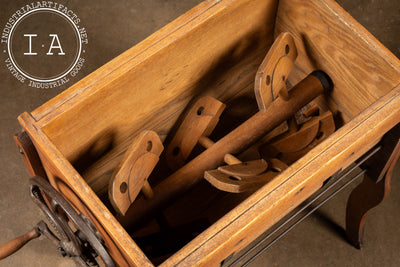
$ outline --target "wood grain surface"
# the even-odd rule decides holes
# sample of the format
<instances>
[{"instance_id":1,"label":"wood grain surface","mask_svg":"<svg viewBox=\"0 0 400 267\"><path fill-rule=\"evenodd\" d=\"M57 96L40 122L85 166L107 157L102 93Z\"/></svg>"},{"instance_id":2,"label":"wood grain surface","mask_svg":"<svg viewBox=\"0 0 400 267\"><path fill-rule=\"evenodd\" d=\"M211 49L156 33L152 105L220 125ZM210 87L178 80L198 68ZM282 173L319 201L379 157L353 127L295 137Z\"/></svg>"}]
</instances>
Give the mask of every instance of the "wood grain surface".
<instances>
[{"instance_id":1,"label":"wood grain surface","mask_svg":"<svg viewBox=\"0 0 400 267\"><path fill-rule=\"evenodd\" d=\"M72 162L76 161L86 148L95 143L109 142L101 137L111 135L112 147L117 147L123 142L128 142L144 128L156 131L162 138L166 136L181 112L195 96L208 94L224 102L238 94L254 81L254 73L272 41L276 6L276 1L245 1L211 1L202 13L193 16L189 13L186 20L176 25L165 38L162 30L158 35L162 35L151 44L145 41L132 50L128 50L116 60L112 61L98 71L100 77L95 78L90 75L83 81L69 89L63 100L59 99L62 104L57 106L52 103L43 106L41 110L48 109L47 115L39 119L38 126L43 129L60 151ZM33 117L39 117L38 113L34 112Z\"/></svg>"},{"instance_id":2,"label":"wood grain surface","mask_svg":"<svg viewBox=\"0 0 400 267\"><path fill-rule=\"evenodd\" d=\"M110 157L108 169L115 168L135 136L144 129L157 131L163 141L179 119L182 112L189 102L207 94L229 105L242 97L254 98L253 89L255 73L273 40L273 35L277 36L282 32L290 32L294 37L299 56L289 78L290 84L295 84L314 69L323 69L333 79L335 86L331 97L325 99L333 112L341 115L344 124L340 129L202 233L164 262L161 266L204 266L217 265L230 254L244 247L318 189L326 178L338 170L347 166L374 145L382 135L400 121L400 61L332 0L282 0L278 1L270 0L214 0L201 4L85 78L60 95L29 114L24 112L18 119L34 143L51 184L61 191L76 208L89 216L101 233L114 260L121 266L152 266L151 262L85 181L80 174L87 168L105 157ZM251 116L247 109L241 106L235 116Z\"/></svg>"},{"instance_id":3,"label":"wood grain surface","mask_svg":"<svg viewBox=\"0 0 400 267\"><path fill-rule=\"evenodd\" d=\"M399 63L396 57L390 52L338 5L334 1L328 0L324 1L316 0L307 1L297 0L284 0L279 2L279 6L276 20L275 35L284 32L289 32L294 36L298 54L296 68L292 74L292 81L297 80L305 74L314 69L321 69L328 73L335 83L335 89L331 97L330 104L331 109L340 111L344 121L347 122L392 89L399 82Z\"/></svg>"}]
</instances>

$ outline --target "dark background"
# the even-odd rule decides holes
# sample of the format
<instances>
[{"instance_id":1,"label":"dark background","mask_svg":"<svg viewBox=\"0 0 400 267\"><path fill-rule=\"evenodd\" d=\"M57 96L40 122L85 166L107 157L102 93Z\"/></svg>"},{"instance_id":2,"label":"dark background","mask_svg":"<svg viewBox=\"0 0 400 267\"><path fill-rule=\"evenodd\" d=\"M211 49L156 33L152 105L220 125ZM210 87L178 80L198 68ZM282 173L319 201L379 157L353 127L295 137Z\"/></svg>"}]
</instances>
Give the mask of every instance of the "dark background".
<instances>
[{"instance_id":1,"label":"dark background","mask_svg":"<svg viewBox=\"0 0 400 267\"><path fill-rule=\"evenodd\" d=\"M90 42L86 45L85 64L77 77L64 86L50 89L36 89L20 83L13 77L5 66L6 55L1 52L0 75L0 237L0 244L30 230L42 217L38 209L29 198L28 193L27 173L12 138L20 129L16 117L23 112L33 110L107 62L142 40L200 2L200 0L166 0L78 1L59 1L74 12L81 18L80 24L86 28ZM366 225L365 246L361 251L350 246L338 233L337 229L343 228L346 201L351 188L335 197L316 213L307 219L255 261L251 264L254 266L400 266L399 250L400 246L400 198L399 163L393 181L392 192L382 205L371 212ZM400 56L400 0L338 0L340 4L398 57ZM31 242L16 254L0 262L0 266L74 266L73 262L62 258L49 241L42 237ZM32 1L12 1L0 0L0 25L1 31L9 17L22 6Z\"/></svg>"}]
</instances>

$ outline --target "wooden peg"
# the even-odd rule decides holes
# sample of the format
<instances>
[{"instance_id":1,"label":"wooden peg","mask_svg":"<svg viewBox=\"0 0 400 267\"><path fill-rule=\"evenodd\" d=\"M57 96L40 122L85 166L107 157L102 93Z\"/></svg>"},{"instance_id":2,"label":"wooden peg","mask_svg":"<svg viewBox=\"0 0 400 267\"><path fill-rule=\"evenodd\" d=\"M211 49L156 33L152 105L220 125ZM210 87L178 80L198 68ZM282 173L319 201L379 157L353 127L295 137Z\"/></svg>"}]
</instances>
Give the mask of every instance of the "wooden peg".
<instances>
[{"instance_id":1,"label":"wooden peg","mask_svg":"<svg viewBox=\"0 0 400 267\"><path fill-rule=\"evenodd\" d=\"M268 163L264 163L269 166L269 170L261 171L260 162L265 161L261 159L261 160L246 162L229 166L224 166L217 169L205 172L204 178L214 186L220 190L233 193L239 193L257 189L263 185L270 181L288 167L286 164L277 159L270 159ZM248 172L250 168L248 168L253 165L255 170ZM247 175L250 173L256 173L261 172L256 175ZM243 169L247 171L243 173Z\"/></svg>"},{"instance_id":2,"label":"wooden peg","mask_svg":"<svg viewBox=\"0 0 400 267\"><path fill-rule=\"evenodd\" d=\"M306 118L314 116L318 116L320 112L320 108L316 104L312 104L311 106L306 109L303 113L304 117L306 117Z\"/></svg>"},{"instance_id":3,"label":"wooden peg","mask_svg":"<svg viewBox=\"0 0 400 267\"><path fill-rule=\"evenodd\" d=\"M141 190L147 199L151 199L154 194L147 180L152 171L158 162L160 154L163 150L163 145L158 135L152 131L145 131L138 135L126 152L122 160L113 173L109 185L109 198L113 206L117 212L123 215L125 214L129 207L134 201Z\"/></svg>"},{"instance_id":4,"label":"wooden peg","mask_svg":"<svg viewBox=\"0 0 400 267\"><path fill-rule=\"evenodd\" d=\"M255 93L259 109L264 111L278 96L288 101L289 95L286 85L287 78L294 65L294 63L297 57L297 49L293 38L291 34L287 32L284 32L279 35L271 47L259 68L256 74L255 83Z\"/></svg>"},{"instance_id":5,"label":"wooden peg","mask_svg":"<svg viewBox=\"0 0 400 267\"><path fill-rule=\"evenodd\" d=\"M241 162L238 158L231 154L227 153L228 154L225 154L223 159L225 163L229 165L241 163ZM207 149L211 147L211 146L215 144L215 142L205 136L201 136L199 140L199 144L203 146L203 147Z\"/></svg>"}]
</instances>

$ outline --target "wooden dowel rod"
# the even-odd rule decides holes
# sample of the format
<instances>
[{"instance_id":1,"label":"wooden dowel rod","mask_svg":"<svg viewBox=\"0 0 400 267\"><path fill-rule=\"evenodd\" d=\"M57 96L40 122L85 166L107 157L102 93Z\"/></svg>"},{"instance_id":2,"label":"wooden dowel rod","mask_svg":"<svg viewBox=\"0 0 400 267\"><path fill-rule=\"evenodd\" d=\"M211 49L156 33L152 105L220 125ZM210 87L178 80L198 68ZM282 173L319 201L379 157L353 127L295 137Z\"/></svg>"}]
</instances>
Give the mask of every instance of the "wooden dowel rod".
<instances>
[{"instance_id":1,"label":"wooden dowel rod","mask_svg":"<svg viewBox=\"0 0 400 267\"><path fill-rule=\"evenodd\" d=\"M141 189L143 193L146 198L146 199L150 199L153 198L154 194L154 193L150 185L147 180L146 180L143 185L142 189Z\"/></svg>"},{"instance_id":2,"label":"wooden dowel rod","mask_svg":"<svg viewBox=\"0 0 400 267\"><path fill-rule=\"evenodd\" d=\"M214 169L223 163L225 155L229 153L235 154L242 151L254 143L268 132L284 121L288 119L304 106L322 93L331 89L332 84L328 76L320 70L309 75L290 91L290 98L286 101L280 98L278 98L270 104L266 110L258 112L231 132L217 142L153 188L154 196L150 201L143 198L137 199L125 215L117 217L121 224L127 228L134 229L154 217L154 215L162 210L199 182L203 177L204 171Z\"/></svg>"},{"instance_id":3,"label":"wooden dowel rod","mask_svg":"<svg viewBox=\"0 0 400 267\"><path fill-rule=\"evenodd\" d=\"M234 156L235 155L229 154L225 154L224 157L224 162L229 165L238 164L242 163L243 162ZM205 136L201 136L198 141L200 145L201 145L207 149L211 147L211 146L215 144L215 142Z\"/></svg>"}]
</instances>

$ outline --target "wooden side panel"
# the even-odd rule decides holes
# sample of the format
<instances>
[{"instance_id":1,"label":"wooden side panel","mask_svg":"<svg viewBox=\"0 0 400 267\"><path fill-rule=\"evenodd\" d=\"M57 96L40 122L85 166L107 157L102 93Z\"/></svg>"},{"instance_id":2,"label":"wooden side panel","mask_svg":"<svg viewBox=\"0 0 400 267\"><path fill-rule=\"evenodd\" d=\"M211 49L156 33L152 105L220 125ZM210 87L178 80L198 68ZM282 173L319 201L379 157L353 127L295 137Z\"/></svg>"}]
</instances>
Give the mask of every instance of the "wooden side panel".
<instances>
[{"instance_id":1,"label":"wooden side panel","mask_svg":"<svg viewBox=\"0 0 400 267\"><path fill-rule=\"evenodd\" d=\"M320 68L329 74L335 84L335 88L332 94L332 99L335 103L330 103L332 108L336 104L338 109L342 114L346 123L394 87L400 81L400 61L382 45L366 30L337 4L330 0L312 0L308 1L298 0L280 0L278 9L276 22L275 35L287 31L293 34L299 54L296 63L296 68L293 72L294 79L297 80L316 68Z\"/></svg>"},{"instance_id":2,"label":"wooden side panel","mask_svg":"<svg viewBox=\"0 0 400 267\"><path fill-rule=\"evenodd\" d=\"M39 129L35 126L35 120L27 113L23 113L18 119L20 124L29 135L37 150L51 184L62 193L71 204L81 212L88 216L94 224L105 241L107 249L114 261L120 266L153 266L148 259L110 212L66 159L61 154L48 139L44 132Z\"/></svg>"},{"instance_id":3,"label":"wooden side panel","mask_svg":"<svg viewBox=\"0 0 400 267\"><path fill-rule=\"evenodd\" d=\"M54 108L48 107L49 114L39 120L38 124L46 133L59 150L71 161L75 161L84 149L99 141L104 136L111 136L113 146L119 146L122 141L130 141L141 129L155 130L161 137L165 137L181 112L194 97L205 94L216 97L224 101L228 100L244 91L251 92L256 70L272 41L277 2L273 0L244 0L242 1L212 1L213 5L194 16L188 16L186 20L180 18L182 24L163 38L155 38L155 43L143 45L139 44L138 48L127 52L131 56L121 55L120 59L107 64L108 69L101 68L102 77L97 77L96 81L82 88L73 87L65 100L66 102ZM93 78L89 76L84 80Z\"/></svg>"}]
</instances>

